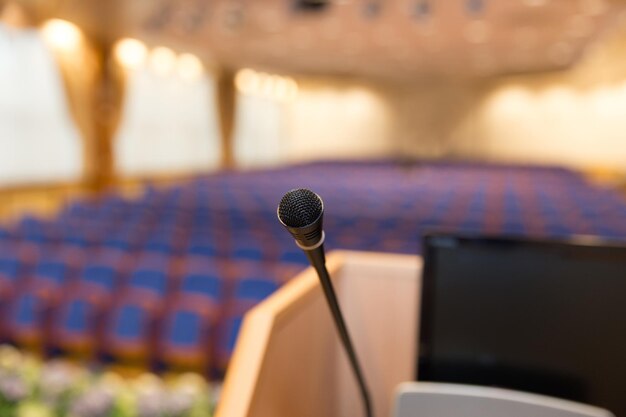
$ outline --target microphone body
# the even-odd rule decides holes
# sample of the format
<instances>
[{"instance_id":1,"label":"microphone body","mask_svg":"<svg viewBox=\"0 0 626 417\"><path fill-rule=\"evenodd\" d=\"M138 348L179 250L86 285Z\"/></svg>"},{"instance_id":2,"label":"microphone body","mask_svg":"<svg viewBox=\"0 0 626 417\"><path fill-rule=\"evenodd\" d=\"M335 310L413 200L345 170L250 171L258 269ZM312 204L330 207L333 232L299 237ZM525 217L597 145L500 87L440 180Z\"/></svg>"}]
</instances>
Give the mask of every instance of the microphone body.
<instances>
[{"instance_id":1,"label":"microphone body","mask_svg":"<svg viewBox=\"0 0 626 417\"><path fill-rule=\"evenodd\" d=\"M325 235L322 229L323 209L323 204L318 195L308 190L301 189L288 192L281 201L278 211L278 218L295 239L296 243L305 253L309 261L317 273L339 336L358 384L364 407L366 417L373 417L371 400L360 365L343 317L330 275L326 267L324 248ZM304 211L300 210L303 197L306 204Z\"/></svg>"}]
</instances>

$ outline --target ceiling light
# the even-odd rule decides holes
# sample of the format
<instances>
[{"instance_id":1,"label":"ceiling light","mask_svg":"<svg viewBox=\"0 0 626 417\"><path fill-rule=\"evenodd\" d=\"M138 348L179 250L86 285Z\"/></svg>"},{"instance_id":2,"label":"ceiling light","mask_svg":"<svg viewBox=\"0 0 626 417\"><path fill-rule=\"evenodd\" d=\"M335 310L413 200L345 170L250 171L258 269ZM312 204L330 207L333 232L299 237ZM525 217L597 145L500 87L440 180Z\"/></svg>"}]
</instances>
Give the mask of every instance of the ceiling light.
<instances>
[{"instance_id":1,"label":"ceiling light","mask_svg":"<svg viewBox=\"0 0 626 417\"><path fill-rule=\"evenodd\" d=\"M270 99L274 97L274 93L276 84L280 81L279 77L272 75L264 73L259 73L259 93L266 98Z\"/></svg>"},{"instance_id":2,"label":"ceiling light","mask_svg":"<svg viewBox=\"0 0 626 417\"><path fill-rule=\"evenodd\" d=\"M237 88L241 93L246 94L253 94L257 92L258 88L259 80L257 74L254 70L248 69L243 69L238 71L235 77L235 84Z\"/></svg>"},{"instance_id":3,"label":"ceiling light","mask_svg":"<svg viewBox=\"0 0 626 417\"><path fill-rule=\"evenodd\" d=\"M222 19L220 28L227 32L232 32L240 28L244 22L244 13L243 8L241 4L237 2L226 3L229 5L224 11L223 19Z\"/></svg>"},{"instance_id":4,"label":"ceiling light","mask_svg":"<svg viewBox=\"0 0 626 417\"><path fill-rule=\"evenodd\" d=\"M472 15L477 16L475 15L480 15L484 10L484 4L483 0L466 0L465 3L465 7L467 12Z\"/></svg>"},{"instance_id":5,"label":"ceiling light","mask_svg":"<svg viewBox=\"0 0 626 417\"><path fill-rule=\"evenodd\" d=\"M135 39L126 38L117 42L114 48L114 55L119 64L123 67L129 69L136 69L142 66L146 61L148 50L144 43Z\"/></svg>"},{"instance_id":6,"label":"ceiling light","mask_svg":"<svg viewBox=\"0 0 626 417\"><path fill-rule=\"evenodd\" d=\"M167 75L171 73L176 65L177 61L176 54L170 49L165 47L157 47L152 50L150 57L150 64L154 72L160 75Z\"/></svg>"},{"instance_id":7,"label":"ceiling light","mask_svg":"<svg viewBox=\"0 0 626 417\"><path fill-rule=\"evenodd\" d=\"M327 0L297 0L293 3L296 10L306 12L316 12L324 10L331 3Z\"/></svg>"},{"instance_id":8,"label":"ceiling light","mask_svg":"<svg viewBox=\"0 0 626 417\"><path fill-rule=\"evenodd\" d=\"M366 3L363 7L363 12L366 17L371 18L375 17L379 15L381 10L381 5L379 1L378 1L371 0L366 2Z\"/></svg>"},{"instance_id":9,"label":"ceiling light","mask_svg":"<svg viewBox=\"0 0 626 417\"><path fill-rule=\"evenodd\" d=\"M188 53L184 53L178 57L177 66L178 73L180 77L186 80L192 80L200 78L204 72L204 68L202 63L200 59L196 56L192 54Z\"/></svg>"},{"instance_id":10,"label":"ceiling light","mask_svg":"<svg viewBox=\"0 0 626 417\"><path fill-rule=\"evenodd\" d=\"M422 20L431 16L432 12L431 2L428 0L418 0L414 6L414 14L417 19Z\"/></svg>"},{"instance_id":11,"label":"ceiling light","mask_svg":"<svg viewBox=\"0 0 626 417\"><path fill-rule=\"evenodd\" d=\"M41 30L44 39L54 47L67 51L75 50L80 44L82 37L81 30L74 24L64 20L56 19L51 19L44 24Z\"/></svg>"},{"instance_id":12,"label":"ceiling light","mask_svg":"<svg viewBox=\"0 0 626 417\"><path fill-rule=\"evenodd\" d=\"M291 101L295 99L297 95L298 89L296 82L292 79L288 77L276 77L272 94L272 98L279 101Z\"/></svg>"}]
</instances>

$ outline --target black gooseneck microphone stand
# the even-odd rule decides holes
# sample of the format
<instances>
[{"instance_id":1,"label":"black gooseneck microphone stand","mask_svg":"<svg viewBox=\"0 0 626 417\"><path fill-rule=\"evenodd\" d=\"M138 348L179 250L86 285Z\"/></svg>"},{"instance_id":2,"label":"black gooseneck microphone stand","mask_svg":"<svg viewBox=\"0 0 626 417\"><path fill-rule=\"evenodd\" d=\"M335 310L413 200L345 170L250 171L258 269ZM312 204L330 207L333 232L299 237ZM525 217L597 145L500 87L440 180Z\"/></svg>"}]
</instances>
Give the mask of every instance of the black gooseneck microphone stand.
<instances>
[{"instance_id":1,"label":"black gooseneck microphone stand","mask_svg":"<svg viewBox=\"0 0 626 417\"><path fill-rule=\"evenodd\" d=\"M325 235L322 229L323 211L323 203L317 194L305 189L299 189L288 192L282 199L278 209L278 216L280 221L294 237L297 245L304 251L318 275L337 330L355 376L357 380L365 411L366 417L373 417L371 400L360 365L358 360L342 314L339 305L333 285L325 263L324 245Z\"/></svg>"},{"instance_id":2,"label":"black gooseneck microphone stand","mask_svg":"<svg viewBox=\"0 0 626 417\"><path fill-rule=\"evenodd\" d=\"M304 250L311 263L318 274L323 290L334 320L336 327L345 350L358 383L360 392L365 408L365 415L369 417L373 416L371 401L362 371L354 349L342 314L340 308L333 285L326 267L323 249L321 245L320 250L314 250L310 251Z\"/></svg>"}]
</instances>

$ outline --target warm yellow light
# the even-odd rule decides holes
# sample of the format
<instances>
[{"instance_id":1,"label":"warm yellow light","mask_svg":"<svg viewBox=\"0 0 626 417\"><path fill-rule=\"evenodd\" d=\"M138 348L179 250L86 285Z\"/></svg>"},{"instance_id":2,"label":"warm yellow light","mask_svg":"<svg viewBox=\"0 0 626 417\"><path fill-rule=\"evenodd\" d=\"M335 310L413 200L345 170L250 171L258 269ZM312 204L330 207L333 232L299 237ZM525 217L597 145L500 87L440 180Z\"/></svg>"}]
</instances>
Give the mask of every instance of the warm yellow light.
<instances>
[{"instance_id":1,"label":"warm yellow light","mask_svg":"<svg viewBox=\"0 0 626 417\"><path fill-rule=\"evenodd\" d=\"M275 99L282 101L291 101L295 99L297 95L298 91L298 87L296 82L292 79L288 77L279 77L278 81L275 83L274 88L273 94Z\"/></svg>"},{"instance_id":2,"label":"warm yellow light","mask_svg":"<svg viewBox=\"0 0 626 417\"><path fill-rule=\"evenodd\" d=\"M202 76L204 69L203 65L200 59L196 56L188 53L184 53L178 57L177 68L179 74L181 78L188 80L192 80L200 78Z\"/></svg>"},{"instance_id":3,"label":"warm yellow light","mask_svg":"<svg viewBox=\"0 0 626 417\"><path fill-rule=\"evenodd\" d=\"M509 86L500 89L490 96L490 107L500 116L514 116L525 111L533 106L533 95L526 89L521 87Z\"/></svg>"},{"instance_id":4,"label":"warm yellow light","mask_svg":"<svg viewBox=\"0 0 626 417\"><path fill-rule=\"evenodd\" d=\"M82 31L75 25L67 21L58 19L51 19L44 24L41 30L43 36L46 42L47 42L56 48L67 51L74 50L79 47L82 39Z\"/></svg>"},{"instance_id":5,"label":"warm yellow light","mask_svg":"<svg viewBox=\"0 0 626 417\"><path fill-rule=\"evenodd\" d=\"M268 98L273 98L274 92L274 87L277 81L278 81L278 77L269 74L263 73L259 73L259 80L260 90L259 92L263 97Z\"/></svg>"},{"instance_id":6,"label":"warm yellow light","mask_svg":"<svg viewBox=\"0 0 626 417\"><path fill-rule=\"evenodd\" d=\"M243 69L238 71L235 77L235 84L237 88L241 93L246 94L254 94L258 92L259 86L259 78L257 74L254 70L248 69Z\"/></svg>"},{"instance_id":7,"label":"warm yellow light","mask_svg":"<svg viewBox=\"0 0 626 417\"><path fill-rule=\"evenodd\" d=\"M129 69L135 69L140 67L145 63L148 52L146 45L141 41L134 39L127 38L121 40L116 43L114 51L115 57L119 64L123 67Z\"/></svg>"},{"instance_id":8,"label":"warm yellow light","mask_svg":"<svg viewBox=\"0 0 626 417\"><path fill-rule=\"evenodd\" d=\"M235 84L239 92L249 95L261 96L267 99L281 101L290 101L296 98L298 91L298 85L294 80L288 77L284 77L256 71L249 69L242 69L235 75Z\"/></svg>"},{"instance_id":9,"label":"warm yellow light","mask_svg":"<svg viewBox=\"0 0 626 417\"><path fill-rule=\"evenodd\" d=\"M157 47L152 50L150 57L150 64L155 73L162 75L167 75L171 73L175 67L177 62L177 58L175 53L171 49L164 47Z\"/></svg>"}]
</instances>

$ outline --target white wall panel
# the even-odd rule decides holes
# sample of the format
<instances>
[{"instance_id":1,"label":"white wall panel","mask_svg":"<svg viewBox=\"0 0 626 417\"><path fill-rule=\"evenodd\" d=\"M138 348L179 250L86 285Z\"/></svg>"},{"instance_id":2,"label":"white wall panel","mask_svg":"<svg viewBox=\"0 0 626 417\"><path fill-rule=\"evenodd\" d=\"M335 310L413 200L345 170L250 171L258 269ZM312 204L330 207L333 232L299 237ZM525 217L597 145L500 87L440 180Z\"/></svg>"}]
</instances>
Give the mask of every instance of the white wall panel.
<instances>
[{"instance_id":1,"label":"white wall panel","mask_svg":"<svg viewBox=\"0 0 626 417\"><path fill-rule=\"evenodd\" d=\"M70 114L62 79L53 56L37 31L10 29L0 23L0 186L79 181L82 177L84 165L84 145L77 128Z\"/></svg>"},{"instance_id":2,"label":"white wall panel","mask_svg":"<svg viewBox=\"0 0 626 417\"><path fill-rule=\"evenodd\" d=\"M166 75L159 75L146 68L132 72L128 81L122 119L114 144L114 150L117 173L123 176L174 174L203 172L216 169L221 161L221 144L215 96L215 81L205 75L195 79L182 79L174 74Z\"/></svg>"}]
</instances>

